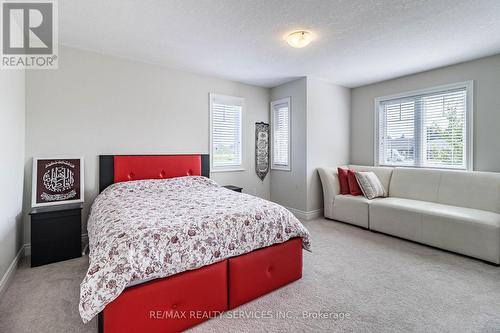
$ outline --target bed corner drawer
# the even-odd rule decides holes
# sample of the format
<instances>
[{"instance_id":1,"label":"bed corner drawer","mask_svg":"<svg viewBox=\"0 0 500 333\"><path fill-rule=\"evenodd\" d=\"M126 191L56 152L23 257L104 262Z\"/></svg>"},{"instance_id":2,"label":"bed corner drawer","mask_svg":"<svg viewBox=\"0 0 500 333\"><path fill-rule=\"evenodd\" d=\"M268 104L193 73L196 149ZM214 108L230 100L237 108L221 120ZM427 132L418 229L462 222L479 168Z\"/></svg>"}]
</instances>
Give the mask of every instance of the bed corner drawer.
<instances>
[{"instance_id":1,"label":"bed corner drawer","mask_svg":"<svg viewBox=\"0 0 500 333\"><path fill-rule=\"evenodd\" d=\"M278 244L254 251L250 253L229 259L229 308L232 309L240 305L250 301L298 279L302 278L302 242L301 238L295 238L284 243Z\"/></svg>"},{"instance_id":2,"label":"bed corner drawer","mask_svg":"<svg viewBox=\"0 0 500 333\"><path fill-rule=\"evenodd\" d=\"M155 280L126 289L119 297L105 307L103 313L103 333L152 332L179 332L218 315L227 310L227 260L191 271L180 273L167 278Z\"/></svg>"}]
</instances>

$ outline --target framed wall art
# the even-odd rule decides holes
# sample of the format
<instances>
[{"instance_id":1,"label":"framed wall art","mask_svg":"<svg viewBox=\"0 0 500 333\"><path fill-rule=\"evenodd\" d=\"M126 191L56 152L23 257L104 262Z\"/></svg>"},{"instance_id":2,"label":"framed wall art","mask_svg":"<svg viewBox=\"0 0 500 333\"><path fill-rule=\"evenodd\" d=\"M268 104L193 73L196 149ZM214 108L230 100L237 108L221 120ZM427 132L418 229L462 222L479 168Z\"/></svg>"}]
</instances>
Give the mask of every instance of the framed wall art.
<instances>
[{"instance_id":1,"label":"framed wall art","mask_svg":"<svg viewBox=\"0 0 500 333\"><path fill-rule=\"evenodd\" d=\"M84 198L84 173L83 158L33 158L32 202L32 207L66 204L83 202Z\"/></svg>"}]
</instances>

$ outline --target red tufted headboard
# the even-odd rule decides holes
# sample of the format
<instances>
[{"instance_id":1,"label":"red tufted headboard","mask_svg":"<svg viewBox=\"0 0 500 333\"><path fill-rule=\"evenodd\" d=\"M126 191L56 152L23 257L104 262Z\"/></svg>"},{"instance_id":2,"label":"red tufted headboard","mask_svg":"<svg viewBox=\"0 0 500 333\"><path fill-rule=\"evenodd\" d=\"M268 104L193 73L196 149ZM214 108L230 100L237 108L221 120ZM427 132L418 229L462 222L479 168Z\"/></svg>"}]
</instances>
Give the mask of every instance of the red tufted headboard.
<instances>
[{"instance_id":1,"label":"red tufted headboard","mask_svg":"<svg viewBox=\"0 0 500 333\"><path fill-rule=\"evenodd\" d=\"M192 175L201 175L209 178L209 155L201 154L199 155L100 155L99 164L99 184L100 192L113 183L133 180L152 179L162 179Z\"/></svg>"}]
</instances>

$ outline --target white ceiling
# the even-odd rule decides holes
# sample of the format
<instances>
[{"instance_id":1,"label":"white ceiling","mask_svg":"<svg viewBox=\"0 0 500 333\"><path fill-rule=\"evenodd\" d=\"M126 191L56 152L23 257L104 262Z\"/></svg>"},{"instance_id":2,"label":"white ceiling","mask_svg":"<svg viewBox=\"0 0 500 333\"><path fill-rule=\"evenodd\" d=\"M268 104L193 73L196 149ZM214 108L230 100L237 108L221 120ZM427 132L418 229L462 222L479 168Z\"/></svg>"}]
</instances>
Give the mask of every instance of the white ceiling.
<instances>
[{"instance_id":1,"label":"white ceiling","mask_svg":"<svg viewBox=\"0 0 500 333\"><path fill-rule=\"evenodd\" d=\"M271 87L300 76L311 75L348 87L353 87L494 54L500 53L500 0L273 0L165 0L161 1L103 0L59 0L60 24L60 42L66 45L124 57L197 73L207 74L256 85ZM294 29L309 29L317 35L317 39L304 49L293 49L284 42L283 36Z\"/></svg>"}]
</instances>

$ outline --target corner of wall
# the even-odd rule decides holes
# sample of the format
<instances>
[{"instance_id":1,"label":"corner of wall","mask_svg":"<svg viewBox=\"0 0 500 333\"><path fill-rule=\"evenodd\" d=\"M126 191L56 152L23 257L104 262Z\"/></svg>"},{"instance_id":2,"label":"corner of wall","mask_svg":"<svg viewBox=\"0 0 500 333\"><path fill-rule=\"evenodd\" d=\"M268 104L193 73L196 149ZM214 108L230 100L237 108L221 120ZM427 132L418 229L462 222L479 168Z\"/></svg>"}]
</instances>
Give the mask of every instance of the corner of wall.
<instances>
[{"instance_id":1,"label":"corner of wall","mask_svg":"<svg viewBox=\"0 0 500 333\"><path fill-rule=\"evenodd\" d=\"M323 196L322 185L317 170L318 167L344 164L349 161L350 137L350 117L351 93L350 89L321 79L307 76L307 176L307 212L317 211L323 207Z\"/></svg>"},{"instance_id":2,"label":"corner of wall","mask_svg":"<svg viewBox=\"0 0 500 333\"><path fill-rule=\"evenodd\" d=\"M9 176L4 179L0 193L0 293L3 292L17 265L22 255L23 246L22 237L23 229L22 220L23 192L23 166L25 154L26 120L26 72L17 70L4 71L0 77L0 108L2 112L2 120L0 124L0 141L9 143L1 146L1 154L5 159L0 165L0 173Z\"/></svg>"}]
</instances>

